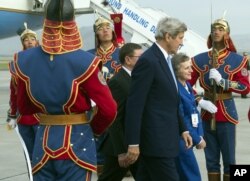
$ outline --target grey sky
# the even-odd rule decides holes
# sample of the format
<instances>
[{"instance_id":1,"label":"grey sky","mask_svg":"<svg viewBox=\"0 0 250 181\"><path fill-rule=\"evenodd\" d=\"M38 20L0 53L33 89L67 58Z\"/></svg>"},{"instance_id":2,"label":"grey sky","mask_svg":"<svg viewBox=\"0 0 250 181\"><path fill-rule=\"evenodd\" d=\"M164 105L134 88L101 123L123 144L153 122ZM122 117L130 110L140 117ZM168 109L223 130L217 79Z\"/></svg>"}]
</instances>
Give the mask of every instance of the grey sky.
<instances>
[{"instance_id":1,"label":"grey sky","mask_svg":"<svg viewBox=\"0 0 250 181\"><path fill-rule=\"evenodd\" d=\"M237 35L250 34L250 10L249 12L250 4L250 0L189 0L134 0L140 5L146 7L150 7L160 9L167 13L170 16L175 17L185 22L188 26L188 27L204 37L208 36L210 30L211 19L214 20L222 17L225 10L227 11L225 18L230 24L231 32L232 35ZM210 17L212 13L212 18Z\"/></svg>"}]
</instances>

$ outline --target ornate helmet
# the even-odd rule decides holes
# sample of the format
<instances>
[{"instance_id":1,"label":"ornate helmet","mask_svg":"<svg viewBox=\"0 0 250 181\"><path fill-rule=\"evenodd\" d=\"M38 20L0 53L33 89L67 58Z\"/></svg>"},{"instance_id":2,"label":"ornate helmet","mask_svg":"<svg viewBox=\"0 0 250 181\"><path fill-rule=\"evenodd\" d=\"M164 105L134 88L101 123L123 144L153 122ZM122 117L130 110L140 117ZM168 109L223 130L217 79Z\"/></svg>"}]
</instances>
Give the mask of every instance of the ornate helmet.
<instances>
[{"instance_id":1,"label":"ornate helmet","mask_svg":"<svg viewBox=\"0 0 250 181\"><path fill-rule=\"evenodd\" d=\"M28 23L24 22L24 26L25 28L23 32L22 32L20 36L20 38L22 43L24 39L29 35L29 36L33 36L36 40L37 38L37 34L33 31L32 30L27 28L27 24Z\"/></svg>"},{"instance_id":2,"label":"ornate helmet","mask_svg":"<svg viewBox=\"0 0 250 181\"><path fill-rule=\"evenodd\" d=\"M218 19L213 22L211 26L211 32L208 38L207 43L208 48L212 48L213 44L212 42L213 42L211 34L212 33L212 29L216 27L220 27L224 29L226 33L225 32L224 39L224 43L227 50L234 52L236 52L236 49L231 38L229 34L230 34L230 27L227 21L223 18L219 19Z\"/></svg>"},{"instance_id":3,"label":"ornate helmet","mask_svg":"<svg viewBox=\"0 0 250 181\"><path fill-rule=\"evenodd\" d=\"M75 21L74 10L74 6L71 0L47 0L45 7L45 19L43 27L42 44L42 49L46 52L50 54L61 54L77 50L82 47L82 43L81 36Z\"/></svg>"},{"instance_id":4,"label":"ornate helmet","mask_svg":"<svg viewBox=\"0 0 250 181\"><path fill-rule=\"evenodd\" d=\"M230 33L230 28L228 22L224 19L217 19L217 21L216 19L212 25L212 29L214 27L222 27L229 35Z\"/></svg>"},{"instance_id":5,"label":"ornate helmet","mask_svg":"<svg viewBox=\"0 0 250 181\"><path fill-rule=\"evenodd\" d=\"M97 34L97 32L103 25L107 25L111 27L112 31L112 40L113 44L117 47L117 40L116 33L115 33L113 24L108 20L102 17L100 17L97 19L96 20L93 27L94 28L95 36L95 42L97 47L99 47L101 43Z\"/></svg>"},{"instance_id":6,"label":"ornate helmet","mask_svg":"<svg viewBox=\"0 0 250 181\"><path fill-rule=\"evenodd\" d=\"M100 27L101 28L103 25L107 25L111 27L113 31L114 29L114 27L112 23L106 19L102 17L100 17L97 19L96 20L94 24L94 32L96 33Z\"/></svg>"}]
</instances>

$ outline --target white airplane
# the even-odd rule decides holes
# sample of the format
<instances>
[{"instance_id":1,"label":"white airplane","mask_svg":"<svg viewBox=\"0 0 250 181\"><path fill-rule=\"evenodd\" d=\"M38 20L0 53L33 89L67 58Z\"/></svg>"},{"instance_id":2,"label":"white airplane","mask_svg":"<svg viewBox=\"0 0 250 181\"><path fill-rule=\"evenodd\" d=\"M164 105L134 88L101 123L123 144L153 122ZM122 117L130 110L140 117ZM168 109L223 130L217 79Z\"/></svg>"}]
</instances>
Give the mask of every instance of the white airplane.
<instances>
[{"instance_id":1,"label":"white airplane","mask_svg":"<svg viewBox=\"0 0 250 181\"><path fill-rule=\"evenodd\" d=\"M42 23L43 21L43 17L41 13L39 14L36 12L32 10L35 1L29 0L14 0L16 1L1 0L0 3L0 39L1 39L17 35L17 31L22 27L23 27L23 23L26 22L28 23L30 28L35 30L41 28Z\"/></svg>"},{"instance_id":2,"label":"white airplane","mask_svg":"<svg viewBox=\"0 0 250 181\"><path fill-rule=\"evenodd\" d=\"M104 0L74 0L75 9L77 14L87 14L96 13L106 18L110 19L110 14L115 13L123 13L123 22L122 24L124 33L128 33L131 37L131 39L127 41L138 43L149 47L155 40L154 36L156 28L157 23L160 18L168 15L163 11L150 8L143 8L139 6L134 0L106 0L106 5L103 4ZM16 32L22 27L24 22L28 22L28 27L34 30L41 29L43 21L43 15L44 5L47 0L17 0L13 1L7 0L0 0L0 40L7 37L16 36ZM180 51L187 53L190 57L201 52L207 51L206 40L200 36L196 33L189 29L185 34L184 45Z\"/></svg>"},{"instance_id":3,"label":"white airplane","mask_svg":"<svg viewBox=\"0 0 250 181\"><path fill-rule=\"evenodd\" d=\"M17 31L21 28L23 28L23 22L27 22L28 26L30 29L35 30L41 29L43 22L44 19L43 14L43 8L46 1L47 0L17 0L13 1L7 0L0 0L0 39L12 37L17 35ZM80 11L85 14L88 13L93 12L93 9L88 8L82 9L81 10L79 5L78 8L78 12ZM86 0L74 0L76 5L80 3L84 6L82 7L87 7L87 5L85 5Z\"/></svg>"}]
</instances>

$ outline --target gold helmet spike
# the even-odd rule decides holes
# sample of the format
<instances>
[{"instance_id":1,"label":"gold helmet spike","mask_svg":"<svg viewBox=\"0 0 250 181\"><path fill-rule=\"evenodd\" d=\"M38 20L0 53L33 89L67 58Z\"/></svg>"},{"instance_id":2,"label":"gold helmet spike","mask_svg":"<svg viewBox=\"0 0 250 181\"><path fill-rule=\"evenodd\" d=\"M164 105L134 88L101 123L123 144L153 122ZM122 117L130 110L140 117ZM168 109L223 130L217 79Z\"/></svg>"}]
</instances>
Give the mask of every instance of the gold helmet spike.
<instances>
[{"instance_id":1,"label":"gold helmet spike","mask_svg":"<svg viewBox=\"0 0 250 181\"><path fill-rule=\"evenodd\" d=\"M214 21L211 26L211 32L208 38L207 43L208 48L212 48L213 44L212 38L212 34L213 28L217 28L220 27L224 29L226 33L224 35L224 44L227 50L234 52L238 52L237 51L231 38L229 34L230 34L230 29L229 24L225 19L225 17L226 11L224 11L223 17Z\"/></svg>"},{"instance_id":2,"label":"gold helmet spike","mask_svg":"<svg viewBox=\"0 0 250 181\"><path fill-rule=\"evenodd\" d=\"M27 35L29 35L34 36L37 40L37 34L33 31L30 29L28 29L27 24L27 22L24 22L24 25L25 29L20 36L22 43L23 41Z\"/></svg>"}]
</instances>

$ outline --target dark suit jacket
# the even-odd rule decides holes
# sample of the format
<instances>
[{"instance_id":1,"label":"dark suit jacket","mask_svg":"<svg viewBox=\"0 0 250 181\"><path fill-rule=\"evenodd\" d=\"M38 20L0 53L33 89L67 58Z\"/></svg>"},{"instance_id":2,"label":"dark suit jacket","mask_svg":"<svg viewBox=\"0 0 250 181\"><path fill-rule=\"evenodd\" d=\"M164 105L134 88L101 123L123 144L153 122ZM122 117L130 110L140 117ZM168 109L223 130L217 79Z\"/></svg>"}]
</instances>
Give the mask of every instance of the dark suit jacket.
<instances>
[{"instance_id":1,"label":"dark suit jacket","mask_svg":"<svg viewBox=\"0 0 250 181\"><path fill-rule=\"evenodd\" d=\"M179 115L178 108L180 99L176 87L173 77L163 54L157 45L153 44L150 48L143 53L132 72L132 78L131 87L127 101L125 125L126 143L127 145L136 144L140 144L140 153L146 156L161 157L173 157L177 156L178 152L180 133L186 130L186 129Z\"/></svg>"},{"instance_id":2,"label":"dark suit jacket","mask_svg":"<svg viewBox=\"0 0 250 181\"><path fill-rule=\"evenodd\" d=\"M127 147L125 147L124 140L124 124L125 114L126 102L128 95L131 78L127 72L123 69L123 68L109 80L108 85L110 89L114 99L116 100L118 109L117 116L115 120L108 130L107 138L106 139L104 144L103 145L103 152L108 155L118 156L117 155L119 154L128 152L127 151Z\"/></svg>"}]
</instances>

